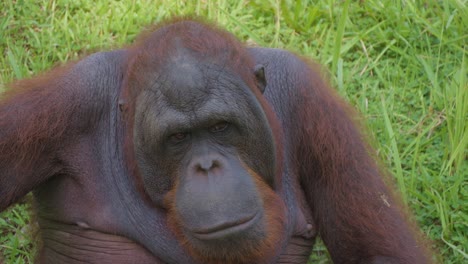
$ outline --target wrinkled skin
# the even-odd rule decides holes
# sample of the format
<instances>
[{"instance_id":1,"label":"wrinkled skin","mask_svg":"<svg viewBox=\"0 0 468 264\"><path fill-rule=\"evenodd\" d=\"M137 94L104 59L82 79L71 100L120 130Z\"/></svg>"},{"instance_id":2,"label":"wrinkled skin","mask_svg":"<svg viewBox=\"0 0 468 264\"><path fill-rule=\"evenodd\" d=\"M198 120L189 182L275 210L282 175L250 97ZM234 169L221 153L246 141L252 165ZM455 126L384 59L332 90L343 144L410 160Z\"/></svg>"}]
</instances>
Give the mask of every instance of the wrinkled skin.
<instances>
[{"instance_id":1,"label":"wrinkled skin","mask_svg":"<svg viewBox=\"0 0 468 264\"><path fill-rule=\"evenodd\" d=\"M33 189L43 244L37 257L37 263L306 263L317 234L322 237L335 263L429 263L425 251L418 243L409 224L384 184L366 145L353 122L347 106L330 91L313 66L287 51L261 48L244 48L227 33L198 22L184 21L161 26L156 32L128 49L95 54L63 69L56 70L41 78L19 82L0 102L0 208L1 211Z\"/></svg>"}]
</instances>

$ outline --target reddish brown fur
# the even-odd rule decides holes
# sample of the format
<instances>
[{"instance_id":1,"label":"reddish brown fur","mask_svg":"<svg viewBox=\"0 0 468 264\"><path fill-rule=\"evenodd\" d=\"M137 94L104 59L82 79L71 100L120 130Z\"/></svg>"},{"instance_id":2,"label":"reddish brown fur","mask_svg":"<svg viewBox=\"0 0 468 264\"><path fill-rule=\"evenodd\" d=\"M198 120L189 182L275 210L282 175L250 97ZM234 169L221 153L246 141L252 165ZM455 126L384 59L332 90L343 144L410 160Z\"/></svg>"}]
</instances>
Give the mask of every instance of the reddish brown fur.
<instances>
[{"instance_id":1,"label":"reddish brown fur","mask_svg":"<svg viewBox=\"0 0 468 264\"><path fill-rule=\"evenodd\" d=\"M70 128L70 119L78 105L76 101L65 99L69 96L74 96L59 90L61 86L53 81L66 73L73 64L70 64L66 67L61 67L41 76L16 82L10 85L10 89L6 92L2 93L0 97L0 139L0 160L14 165L12 169L18 177L14 179L0 177L0 185L5 181L15 180L15 186L21 187L24 183L30 185L30 190L45 180L41 176L41 172L53 171L52 163L46 167L40 166L47 163L40 157L56 148L50 142L61 142L66 133ZM27 194L14 188L1 196L7 205L13 202L15 198ZM23 175L39 174L32 182ZM0 207L0 211L5 208Z\"/></svg>"},{"instance_id":2,"label":"reddish brown fur","mask_svg":"<svg viewBox=\"0 0 468 264\"><path fill-rule=\"evenodd\" d=\"M319 75L318 67L305 60L312 71L303 77L307 80L300 89L305 103L297 106L299 115L297 120L305 120L309 122L298 122L297 134L291 137L298 139L298 165L306 196L310 202L311 208L318 225L319 233L330 251L341 253L332 256L335 263L351 263L374 256L389 254L400 257L400 263L429 263L430 259L421 259L420 256L428 255L420 241L414 241L415 233L414 224L408 235L398 230L408 224L400 203L377 175L382 175L373 156L372 149L364 142L364 137L358 129L360 127L356 122L356 115L350 106L335 94ZM358 254L344 245L354 244L359 248L367 249ZM331 224L332 228L322 228ZM390 210L381 210L383 206ZM411 244L416 248L407 248ZM311 161L303 164L303 160Z\"/></svg>"}]
</instances>

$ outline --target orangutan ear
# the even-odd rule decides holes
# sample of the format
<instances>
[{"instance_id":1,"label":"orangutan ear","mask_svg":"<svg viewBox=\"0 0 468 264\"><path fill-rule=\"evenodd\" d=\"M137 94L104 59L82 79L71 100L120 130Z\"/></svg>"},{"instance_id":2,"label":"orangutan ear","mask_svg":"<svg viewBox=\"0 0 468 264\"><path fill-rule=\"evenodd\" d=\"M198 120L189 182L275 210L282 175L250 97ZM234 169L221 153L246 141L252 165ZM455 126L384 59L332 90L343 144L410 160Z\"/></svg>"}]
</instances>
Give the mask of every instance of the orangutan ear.
<instances>
[{"instance_id":1,"label":"orangutan ear","mask_svg":"<svg viewBox=\"0 0 468 264\"><path fill-rule=\"evenodd\" d=\"M266 82L264 66L261 64L259 64L254 67L254 73L256 77L258 88L260 89L261 93L264 93L266 86Z\"/></svg>"}]
</instances>

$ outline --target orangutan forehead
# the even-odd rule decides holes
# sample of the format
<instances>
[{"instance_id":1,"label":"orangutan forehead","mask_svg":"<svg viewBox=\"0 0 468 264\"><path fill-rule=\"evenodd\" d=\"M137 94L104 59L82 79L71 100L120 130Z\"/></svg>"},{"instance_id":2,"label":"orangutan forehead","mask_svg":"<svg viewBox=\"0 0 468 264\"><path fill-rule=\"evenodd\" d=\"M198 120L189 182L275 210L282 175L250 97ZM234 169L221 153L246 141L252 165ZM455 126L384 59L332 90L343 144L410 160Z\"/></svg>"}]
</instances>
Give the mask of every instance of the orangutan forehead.
<instances>
[{"instance_id":1,"label":"orangutan forehead","mask_svg":"<svg viewBox=\"0 0 468 264\"><path fill-rule=\"evenodd\" d=\"M172 57L169 63L166 64L161 71L154 76L154 80L149 80L150 82L146 88L161 95L171 102L182 102L203 101L202 98L208 99L214 96L223 98L227 95L234 92L237 93L247 88L242 80L229 69L219 63L208 60L199 60L189 55L184 55L180 54Z\"/></svg>"}]
</instances>

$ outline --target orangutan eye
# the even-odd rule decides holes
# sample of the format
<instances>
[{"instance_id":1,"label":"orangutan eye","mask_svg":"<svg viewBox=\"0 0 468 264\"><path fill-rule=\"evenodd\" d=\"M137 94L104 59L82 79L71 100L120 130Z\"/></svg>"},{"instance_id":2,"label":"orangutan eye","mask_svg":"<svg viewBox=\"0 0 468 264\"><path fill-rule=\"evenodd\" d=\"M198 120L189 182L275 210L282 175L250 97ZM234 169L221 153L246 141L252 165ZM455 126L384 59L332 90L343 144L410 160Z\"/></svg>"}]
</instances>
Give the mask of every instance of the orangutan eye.
<instances>
[{"instance_id":1,"label":"orangutan eye","mask_svg":"<svg viewBox=\"0 0 468 264\"><path fill-rule=\"evenodd\" d=\"M189 135L189 133L183 132L179 132L174 134L173 133L170 137L170 140L176 143L184 141Z\"/></svg>"},{"instance_id":2,"label":"orangutan eye","mask_svg":"<svg viewBox=\"0 0 468 264\"><path fill-rule=\"evenodd\" d=\"M214 133L225 131L229 126L229 123L225 122L220 122L216 124L210 128L210 131Z\"/></svg>"}]
</instances>

